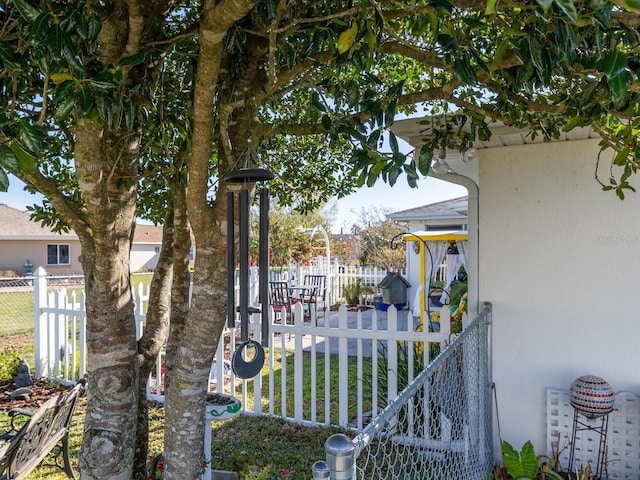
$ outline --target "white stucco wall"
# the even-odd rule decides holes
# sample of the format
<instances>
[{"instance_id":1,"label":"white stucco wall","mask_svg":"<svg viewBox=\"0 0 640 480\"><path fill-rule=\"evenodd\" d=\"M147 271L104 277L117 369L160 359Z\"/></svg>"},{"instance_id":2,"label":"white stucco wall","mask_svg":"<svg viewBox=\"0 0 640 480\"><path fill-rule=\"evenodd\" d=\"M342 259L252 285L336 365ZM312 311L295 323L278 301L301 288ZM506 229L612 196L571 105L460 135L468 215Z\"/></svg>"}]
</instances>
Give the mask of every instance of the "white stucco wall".
<instances>
[{"instance_id":1,"label":"white stucco wall","mask_svg":"<svg viewBox=\"0 0 640 480\"><path fill-rule=\"evenodd\" d=\"M131 246L130 261L131 263L130 268L132 272L143 271L151 271L155 269L160 255L154 250L161 245L151 244L135 244Z\"/></svg>"},{"instance_id":2,"label":"white stucco wall","mask_svg":"<svg viewBox=\"0 0 640 480\"><path fill-rule=\"evenodd\" d=\"M545 391L547 387L568 388L574 379L583 374L601 375L616 391L627 390L640 394L640 293L638 287L640 264L640 193L628 193L626 201L621 201L611 192L603 192L593 177L598 151L597 140L557 143L481 150L480 168L479 301L491 301L494 307L493 368L502 438L518 448L527 440L532 440L538 454L546 451L545 438L546 430ZM603 179L607 178L608 161L601 164ZM640 188L640 177L632 182ZM496 455L500 454L496 437Z\"/></svg>"}]
</instances>

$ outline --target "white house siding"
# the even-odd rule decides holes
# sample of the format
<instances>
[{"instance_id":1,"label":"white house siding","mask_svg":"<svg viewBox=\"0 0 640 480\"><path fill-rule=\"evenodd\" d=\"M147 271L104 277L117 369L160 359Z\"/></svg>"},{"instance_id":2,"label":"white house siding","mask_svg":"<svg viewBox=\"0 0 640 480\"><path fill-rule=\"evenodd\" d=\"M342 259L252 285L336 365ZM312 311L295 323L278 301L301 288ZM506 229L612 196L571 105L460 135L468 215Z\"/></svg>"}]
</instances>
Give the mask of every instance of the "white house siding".
<instances>
[{"instance_id":1,"label":"white house siding","mask_svg":"<svg viewBox=\"0 0 640 480\"><path fill-rule=\"evenodd\" d=\"M604 192L593 178L599 147L596 139L480 150L480 174L479 299L494 302L493 368L502 438L518 448L527 440L532 440L537 452L545 453L545 392L548 387L568 389L574 379L585 374L598 375L608 381L615 391L629 390L640 394L640 295L637 290L640 265L640 194L629 193L623 202L611 192ZM605 155L601 164L602 178L607 179L609 156ZM497 436L494 452L500 454ZM640 188L640 177L632 181Z\"/></svg>"},{"instance_id":2,"label":"white house siding","mask_svg":"<svg viewBox=\"0 0 640 480\"><path fill-rule=\"evenodd\" d=\"M157 244L133 244L131 248L130 260L131 264L130 268L132 272L145 271L151 271L155 269L159 258L159 250L157 253L155 249L159 249L161 245Z\"/></svg>"}]
</instances>

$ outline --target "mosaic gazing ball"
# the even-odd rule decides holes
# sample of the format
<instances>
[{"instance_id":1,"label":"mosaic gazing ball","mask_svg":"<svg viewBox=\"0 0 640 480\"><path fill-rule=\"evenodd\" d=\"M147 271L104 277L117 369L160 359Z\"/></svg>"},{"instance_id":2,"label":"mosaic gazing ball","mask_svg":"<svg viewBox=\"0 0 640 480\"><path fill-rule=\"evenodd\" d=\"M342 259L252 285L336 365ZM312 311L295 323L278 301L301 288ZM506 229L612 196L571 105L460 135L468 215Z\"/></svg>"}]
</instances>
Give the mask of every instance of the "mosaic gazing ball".
<instances>
[{"instance_id":1,"label":"mosaic gazing ball","mask_svg":"<svg viewBox=\"0 0 640 480\"><path fill-rule=\"evenodd\" d=\"M586 375L578 378L573 382L570 388L570 402L573 407L588 418L593 419L609 414L613 409L615 397L614 392L610 385L603 379L599 377L591 375Z\"/></svg>"}]
</instances>

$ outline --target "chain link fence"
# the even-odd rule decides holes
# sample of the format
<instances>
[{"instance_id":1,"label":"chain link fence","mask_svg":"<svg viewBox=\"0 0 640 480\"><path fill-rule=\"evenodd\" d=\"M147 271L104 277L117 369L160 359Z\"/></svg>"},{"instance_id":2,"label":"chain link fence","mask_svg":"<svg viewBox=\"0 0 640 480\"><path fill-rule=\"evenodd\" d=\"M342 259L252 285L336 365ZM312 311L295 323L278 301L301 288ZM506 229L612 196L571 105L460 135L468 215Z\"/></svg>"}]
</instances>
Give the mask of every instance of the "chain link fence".
<instances>
[{"instance_id":1,"label":"chain link fence","mask_svg":"<svg viewBox=\"0 0 640 480\"><path fill-rule=\"evenodd\" d=\"M355 461L350 468L351 472L341 472L338 478L353 479L429 479L484 480L493 468L490 357L491 304L486 304L480 315L432 362L360 433L351 442Z\"/></svg>"},{"instance_id":2,"label":"chain link fence","mask_svg":"<svg viewBox=\"0 0 640 480\"><path fill-rule=\"evenodd\" d=\"M34 332L34 276L21 276L19 277L0 277L0 337ZM49 289L56 289L61 287L74 288L81 288L84 283L84 277L79 275L71 276L51 276L47 278Z\"/></svg>"}]
</instances>

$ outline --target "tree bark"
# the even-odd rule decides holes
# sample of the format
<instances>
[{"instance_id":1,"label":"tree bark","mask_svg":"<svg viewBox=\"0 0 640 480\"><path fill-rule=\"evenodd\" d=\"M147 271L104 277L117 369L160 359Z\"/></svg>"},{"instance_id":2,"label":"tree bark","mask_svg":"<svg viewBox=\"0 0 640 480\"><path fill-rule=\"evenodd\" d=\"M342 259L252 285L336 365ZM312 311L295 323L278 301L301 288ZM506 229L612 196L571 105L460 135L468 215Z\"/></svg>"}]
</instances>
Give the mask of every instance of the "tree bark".
<instances>
[{"instance_id":1,"label":"tree bark","mask_svg":"<svg viewBox=\"0 0 640 480\"><path fill-rule=\"evenodd\" d=\"M89 233L80 235L86 290L87 336L89 361L88 382L88 402L79 465L82 479L130 479L132 475L133 458L136 430L136 412L138 392L138 364L134 307L130 282L129 255L135 218L136 181L122 181L135 175L135 162L131 162L128 146L118 135L93 122L79 122L76 128L75 161L79 184L83 194Z\"/></svg>"},{"instance_id":2,"label":"tree bark","mask_svg":"<svg viewBox=\"0 0 640 480\"><path fill-rule=\"evenodd\" d=\"M158 262L154 272L150 288L144 333L138 342L138 349L140 366L139 371L140 379L138 389L138 399L136 445L134 464L134 480L147 480L148 430L148 413L149 409L146 388L146 381L156 362L157 356L165 342L169 327L170 297L174 252L174 212L171 204L163 229L163 240ZM161 388L161 379L157 378L157 389Z\"/></svg>"},{"instance_id":3,"label":"tree bark","mask_svg":"<svg viewBox=\"0 0 640 480\"><path fill-rule=\"evenodd\" d=\"M223 50L223 42L228 28L252 9L253 3L248 0L226 0L204 10L199 33L200 51L194 88L193 127L190 156L187 201L189 221L193 230L197 252L190 309L185 321L184 331L190 333L181 338L180 348L175 350L175 362L172 366L172 379L166 389L165 432L165 479L199 479L201 475L205 421L205 405L210 367L225 324L227 300L226 289L226 187L223 181L219 181L215 202L209 203L209 179L212 174L211 159L214 124L213 112L214 98ZM226 162L218 157L218 171L224 177Z\"/></svg>"}]
</instances>

